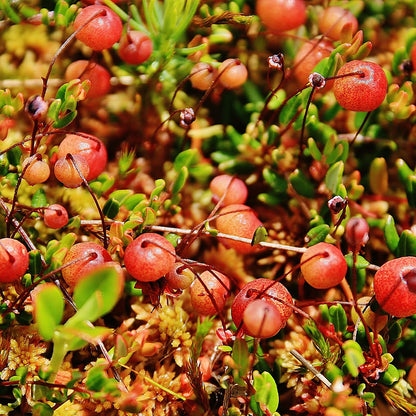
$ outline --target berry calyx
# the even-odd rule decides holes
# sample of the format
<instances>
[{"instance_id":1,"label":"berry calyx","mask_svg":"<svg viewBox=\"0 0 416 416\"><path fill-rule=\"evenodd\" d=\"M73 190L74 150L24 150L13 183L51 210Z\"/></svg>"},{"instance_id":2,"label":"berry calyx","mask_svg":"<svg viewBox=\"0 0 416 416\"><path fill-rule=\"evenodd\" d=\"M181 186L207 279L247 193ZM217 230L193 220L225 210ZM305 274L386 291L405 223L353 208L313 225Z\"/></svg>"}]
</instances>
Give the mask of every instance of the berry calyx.
<instances>
[{"instance_id":1,"label":"berry calyx","mask_svg":"<svg viewBox=\"0 0 416 416\"><path fill-rule=\"evenodd\" d=\"M4 283L17 281L24 275L29 265L29 255L25 246L17 240L9 238L2 238L0 241L0 282Z\"/></svg>"},{"instance_id":2,"label":"berry calyx","mask_svg":"<svg viewBox=\"0 0 416 416\"><path fill-rule=\"evenodd\" d=\"M62 205L58 204L52 204L44 210L44 222L47 227L54 229L58 229L64 227L68 222L69 217L66 209Z\"/></svg>"},{"instance_id":3,"label":"berry calyx","mask_svg":"<svg viewBox=\"0 0 416 416\"><path fill-rule=\"evenodd\" d=\"M231 204L221 209L216 220L216 227L219 232L222 233L245 238L252 239L257 228L261 226L262 224L252 209L246 205L240 204ZM245 242L228 239L219 237L219 241L229 248L233 248L237 251L244 254L251 253L257 249L257 247Z\"/></svg>"},{"instance_id":4,"label":"berry calyx","mask_svg":"<svg viewBox=\"0 0 416 416\"><path fill-rule=\"evenodd\" d=\"M284 327L286 323L293 311L291 304L293 304L293 298L285 287L279 282L275 282L271 280L263 278L259 278L244 285L233 301L231 312L233 321L237 327L242 329L246 334L254 334L245 325L244 317L245 311L249 304L256 300L262 300L273 305L266 313L264 310L265 305L262 306L264 314L269 313L274 314L273 306L277 309L280 316L274 315L275 323L270 326L266 327L261 330L266 334L276 331L273 335L266 336L274 336L280 329ZM250 321L249 326L251 329L260 328ZM245 320L249 320L248 315Z\"/></svg>"},{"instance_id":5,"label":"berry calyx","mask_svg":"<svg viewBox=\"0 0 416 416\"><path fill-rule=\"evenodd\" d=\"M213 195L212 199L215 204L224 196L222 200L222 205L225 206L233 204L244 204L247 198L248 192L247 187L242 180L227 174L222 174L224 175L219 175L212 179L210 183L209 187Z\"/></svg>"},{"instance_id":6,"label":"berry calyx","mask_svg":"<svg viewBox=\"0 0 416 416\"><path fill-rule=\"evenodd\" d=\"M374 277L374 292L378 303L383 310L392 315L400 318L407 317L416 313L416 257L402 257L391 260L382 265L376 273Z\"/></svg>"},{"instance_id":7,"label":"berry calyx","mask_svg":"<svg viewBox=\"0 0 416 416\"><path fill-rule=\"evenodd\" d=\"M111 81L111 76L107 69L97 63L85 60L78 60L69 64L65 72L65 80L68 81L79 78L82 81L89 80L91 85L86 96L88 98L97 98L106 95L110 90L111 86L110 79Z\"/></svg>"},{"instance_id":8,"label":"berry calyx","mask_svg":"<svg viewBox=\"0 0 416 416\"><path fill-rule=\"evenodd\" d=\"M318 24L320 32L326 36L334 40L340 40L344 32L349 32L354 35L358 28L358 23L357 19L350 11L338 6L332 6L325 9L323 13L319 16L318 20Z\"/></svg>"},{"instance_id":9,"label":"berry calyx","mask_svg":"<svg viewBox=\"0 0 416 416\"><path fill-rule=\"evenodd\" d=\"M216 271L212 271L206 270L200 274L199 279L195 279L190 288L191 301L193 309L199 314L207 316L212 316L220 313L224 307L229 295L230 283L228 277L223 274ZM215 302L215 305L212 300L213 298Z\"/></svg>"},{"instance_id":10,"label":"berry calyx","mask_svg":"<svg viewBox=\"0 0 416 416\"><path fill-rule=\"evenodd\" d=\"M232 89L237 88L243 85L247 79L248 75L247 69L245 65L238 59L230 58L222 62L218 69L220 83L227 89Z\"/></svg>"},{"instance_id":11,"label":"berry calyx","mask_svg":"<svg viewBox=\"0 0 416 416\"><path fill-rule=\"evenodd\" d=\"M261 21L272 33L277 34L296 28L304 24L306 20L306 6L304 0L257 0L256 5L256 13L259 17Z\"/></svg>"},{"instance_id":12,"label":"berry calyx","mask_svg":"<svg viewBox=\"0 0 416 416\"><path fill-rule=\"evenodd\" d=\"M301 258L301 271L307 283L311 286L317 289L327 289L336 286L342 281L346 274L347 270L347 263L341 251L332 244L322 242L308 248L303 254Z\"/></svg>"},{"instance_id":13,"label":"berry calyx","mask_svg":"<svg viewBox=\"0 0 416 416\"><path fill-rule=\"evenodd\" d=\"M94 50L99 51L110 48L120 39L122 32L122 22L118 15L114 13L111 9L106 6L100 5L92 5L83 8L77 16L74 22L74 26L75 30L82 28L76 35L76 38Z\"/></svg>"},{"instance_id":14,"label":"berry calyx","mask_svg":"<svg viewBox=\"0 0 416 416\"><path fill-rule=\"evenodd\" d=\"M76 188L80 186L83 182L82 178L79 173L80 171L83 177L87 179L89 172L89 164L83 156L77 155L72 155L72 157L63 157L57 160L54 166L54 173L57 179L65 186L69 188Z\"/></svg>"},{"instance_id":15,"label":"berry calyx","mask_svg":"<svg viewBox=\"0 0 416 416\"><path fill-rule=\"evenodd\" d=\"M71 287L75 287L79 280L88 274L96 267L103 264L103 263L112 262L112 259L109 253L103 247L96 243L90 242L83 243L78 243L72 246L64 258L63 265L68 265L62 269L62 275L67 284Z\"/></svg>"},{"instance_id":16,"label":"berry calyx","mask_svg":"<svg viewBox=\"0 0 416 416\"><path fill-rule=\"evenodd\" d=\"M388 82L385 74L382 68L378 64L358 60L354 60L347 63L341 67L337 74L337 79L335 79L333 89L335 97L339 104L347 110L368 112L373 110L380 106L386 95ZM347 75L354 73L357 75Z\"/></svg>"},{"instance_id":17,"label":"berry calyx","mask_svg":"<svg viewBox=\"0 0 416 416\"><path fill-rule=\"evenodd\" d=\"M96 137L91 135L87 137L72 134L68 134L59 145L57 153L58 158L64 158L69 153L75 157L75 155L82 156L88 165L88 173L84 175L88 182L98 177L102 173L106 166L108 157L106 148L102 141Z\"/></svg>"},{"instance_id":18,"label":"berry calyx","mask_svg":"<svg viewBox=\"0 0 416 416\"><path fill-rule=\"evenodd\" d=\"M141 282L149 282L158 280L173 268L176 260L174 246L165 238L159 234L151 233L143 233L126 246L124 257L124 263L128 272L132 277Z\"/></svg>"},{"instance_id":19,"label":"berry calyx","mask_svg":"<svg viewBox=\"0 0 416 416\"><path fill-rule=\"evenodd\" d=\"M45 161L36 157L39 155L35 155L25 159L22 164L23 174L23 178L30 184L28 185L33 185L45 182L49 178L50 174L50 169L49 164Z\"/></svg>"},{"instance_id":20,"label":"berry calyx","mask_svg":"<svg viewBox=\"0 0 416 416\"><path fill-rule=\"evenodd\" d=\"M153 44L151 39L145 33L138 31L129 31L121 37L120 44L118 51L120 58L125 62L132 65L137 65L142 63L149 59L152 53L153 49Z\"/></svg>"}]
</instances>

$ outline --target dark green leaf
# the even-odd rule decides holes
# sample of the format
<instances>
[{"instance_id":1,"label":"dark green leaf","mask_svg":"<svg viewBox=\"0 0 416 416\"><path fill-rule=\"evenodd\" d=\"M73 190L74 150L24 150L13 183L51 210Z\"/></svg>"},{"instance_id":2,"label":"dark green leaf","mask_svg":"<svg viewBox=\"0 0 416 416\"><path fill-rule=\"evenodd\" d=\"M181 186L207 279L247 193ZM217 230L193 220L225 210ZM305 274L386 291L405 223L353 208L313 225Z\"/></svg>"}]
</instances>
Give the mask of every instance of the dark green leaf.
<instances>
[{"instance_id":1,"label":"dark green leaf","mask_svg":"<svg viewBox=\"0 0 416 416\"><path fill-rule=\"evenodd\" d=\"M19 147L15 147L7 151L7 158L10 164L14 166L18 166L20 164L20 160L22 155L22 152L20 148Z\"/></svg>"},{"instance_id":2,"label":"dark green leaf","mask_svg":"<svg viewBox=\"0 0 416 416\"><path fill-rule=\"evenodd\" d=\"M400 379L400 374L398 370L393 364L389 364L387 370L383 373L380 381L384 384L389 386L396 382Z\"/></svg>"},{"instance_id":3,"label":"dark green leaf","mask_svg":"<svg viewBox=\"0 0 416 416\"><path fill-rule=\"evenodd\" d=\"M54 128L58 129L63 128L67 126L75 119L77 115L77 111L73 111L64 116L59 118L53 125Z\"/></svg>"},{"instance_id":4,"label":"dark green leaf","mask_svg":"<svg viewBox=\"0 0 416 416\"><path fill-rule=\"evenodd\" d=\"M286 193L287 189L287 182L285 178L269 168L265 168L264 170L263 168L263 176L267 184L271 187L274 192L279 193Z\"/></svg>"},{"instance_id":5,"label":"dark green leaf","mask_svg":"<svg viewBox=\"0 0 416 416\"><path fill-rule=\"evenodd\" d=\"M106 202L103 207L103 214L107 217L111 219L115 218L119 212L120 208L120 203L116 200L112 198L111 198L106 201Z\"/></svg>"},{"instance_id":6,"label":"dark green leaf","mask_svg":"<svg viewBox=\"0 0 416 416\"><path fill-rule=\"evenodd\" d=\"M280 112L279 119L280 123L285 125L288 124L297 113L302 101L302 97L298 94L288 100L288 101L284 106Z\"/></svg>"},{"instance_id":7,"label":"dark green leaf","mask_svg":"<svg viewBox=\"0 0 416 416\"><path fill-rule=\"evenodd\" d=\"M37 275L41 273L42 269L42 261L41 254L38 250L34 251L33 250L29 252L29 270L32 275Z\"/></svg>"},{"instance_id":8,"label":"dark green leaf","mask_svg":"<svg viewBox=\"0 0 416 416\"><path fill-rule=\"evenodd\" d=\"M36 403L33 407L32 411L32 415L35 416L52 416L54 413L54 411L52 407L45 403Z\"/></svg>"},{"instance_id":9,"label":"dark green leaf","mask_svg":"<svg viewBox=\"0 0 416 416\"><path fill-rule=\"evenodd\" d=\"M303 172L298 169L294 170L289 176L289 181L293 187L296 192L300 195L309 198L313 198L315 194L315 188Z\"/></svg>"}]
</instances>

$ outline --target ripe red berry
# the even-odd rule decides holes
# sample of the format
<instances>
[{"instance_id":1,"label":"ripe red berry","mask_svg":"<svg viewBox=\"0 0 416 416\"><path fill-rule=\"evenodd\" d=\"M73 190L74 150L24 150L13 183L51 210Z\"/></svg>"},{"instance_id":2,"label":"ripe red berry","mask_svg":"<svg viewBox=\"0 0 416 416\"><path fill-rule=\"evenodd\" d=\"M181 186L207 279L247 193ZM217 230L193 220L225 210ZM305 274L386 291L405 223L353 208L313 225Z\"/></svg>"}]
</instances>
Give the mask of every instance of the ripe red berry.
<instances>
[{"instance_id":1,"label":"ripe red berry","mask_svg":"<svg viewBox=\"0 0 416 416\"><path fill-rule=\"evenodd\" d=\"M190 80L193 87L197 89L205 91L209 89L212 85L217 75L217 70L209 64L205 62L200 62L195 64L191 71L191 75Z\"/></svg>"},{"instance_id":2,"label":"ripe red berry","mask_svg":"<svg viewBox=\"0 0 416 416\"><path fill-rule=\"evenodd\" d=\"M221 209L216 220L216 227L219 232L239 237L247 238L251 240L252 239L257 228L263 224L261 222L251 208L242 204L231 204ZM237 251L244 254L254 252L257 248L257 247L245 242L238 241L225 238L218 238L227 248L233 248Z\"/></svg>"},{"instance_id":3,"label":"ripe red berry","mask_svg":"<svg viewBox=\"0 0 416 416\"><path fill-rule=\"evenodd\" d=\"M294 303L292 297L286 288L279 282L274 282L268 279L260 278L245 284L235 298L232 305L231 312L233 321L239 329L244 318L244 313L249 304L256 300L260 299L269 303L277 309L279 316L275 315L274 318L279 325L274 324L263 329L264 334L276 331L273 335L283 328L294 310L289 305ZM249 325L250 329L246 328L243 324L242 329L249 334L253 333L249 330L257 327L250 320ZM273 315L273 307L265 313L270 313ZM245 319L248 320L248 314ZM280 302L279 300L283 301L284 303ZM264 303L262 307L264 308Z\"/></svg>"},{"instance_id":4,"label":"ripe red berry","mask_svg":"<svg viewBox=\"0 0 416 416\"><path fill-rule=\"evenodd\" d=\"M301 270L306 282L313 287L317 289L327 289L336 286L342 281L346 274L347 270L347 264L345 259L340 250L332 244L322 242L308 248L303 254L301 258Z\"/></svg>"},{"instance_id":5,"label":"ripe red berry","mask_svg":"<svg viewBox=\"0 0 416 416\"><path fill-rule=\"evenodd\" d=\"M296 28L304 24L306 20L306 6L304 0L257 0L256 5L256 13L259 17L261 21L272 33L276 34Z\"/></svg>"},{"instance_id":6,"label":"ripe red berry","mask_svg":"<svg viewBox=\"0 0 416 416\"><path fill-rule=\"evenodd\" d=\"M82 81L89 80L91 84L86 97L89 98L93 98L100 97L107 94L110 91L111 85L110 81L111 77L110 73L102 66L96 63L85 60L78 60L69 64L65 72L65 80L68 81L75 79L79 79Z\"/></svg>"},{"instance_id":7,"label":"ripe red berry","mask_svg":"<svg viewBox=\"0 0 416 416\"><path fill-rule=\"evenodd\" d=\"M300 86L305 85L308 81L309 76L313 71L316 65L323 59L329 56L334 48L331 41L324 39L314 39L305 43L304 43L298 51L295 57L293 75ZM332 86L333 82L329 85Z\"/></svg>"},{"instance_id":8,"label":"ripe red berry","mask_svg":"<svg viewBox=\"0 0 416 416\"><path fill-rule=\"evenodd\" d=\"M237 88L243 85L247 79L248 75L247 69L245 65L238 59L230 58L223 61L218 69L220 83L226 88L229 89Z\"/></svg>"},{"instance_id":9,"label":"ripe red berry","mask_svg":"<svg viewBox=\"0 0 416 416\"><path fill-rule=\"evenodd\" d=\"M54 229L58 229L63 227L67 224L69 219L67 210L63 206L59 204L52 204L44 210L44 222L47 227Z\"/></svg>"},{"instance_id":10,"label":"ripe red berry","mask_svg":"<svg viewBox=\"0 0 416 416\"><path fill-rule=\"evenodd\" d=\"M79 155L72 155L73 160L67 157L63 157L57 160L54 166L54 172L57 179L65 186L69 188L75 188L80 186L83 182L81 177L78 171L75 166L76 165L83 176L87 179L89 172L89 167L88 163L85 158Z\"/></svg>"},{"instance_id":11,"label":"ripe red berry","mask_svg":"<svg viewBox=\"0 0 416 416\"><path fill-rule=\"evenodd\" d=\"M385 74L383 70L378 64L356 60L347 63L341 67L337 74L337 76L358 72L362 72L363 76L359 75L355 75L347 76L335 79L333 89L336 99L341 106L348 110L368 112L373 110L380 106L386 95L388 82Z\"/></svg>"},{"instance_id":12,"label":"ripe red berry","mask_svg":"<svg viewBox=\"0 0 416 416\"><path fill-rule=\"evenodd\" d=\"M50 174L50 169L49 165L46 161L37 159L36 157L32 156L24 160L22 164L22 168L24 172L22 177L31 185L33 185L45 182L49 178Z\"/></svg>"},{"instance_id":13,"label":"ripe red berry","mask_svg":"<svg viewBox=\"0 0 416 416\"><path fill-rule=\"evenodd\" d=\"M129 274L137 280L143 282L147 282L156 281L170 271L174 267L175 261L175 250L172 244L165 238L159 234L151 233L144 233L132 241L126 248L124 256L124 264Z\"/></svg>"},{"instance_id":14,"label":"ripe red berry","mask_svg":"<svg viewBox=\"0 0 416 416\"><path fill-rule=\"evenodd\" d=\"M416 314L416 257L401 257L389 261L382 265L376 273L374 277L374 291L377 301L382 309L392 315L401 318Z\"/></svg>"},{"instance_id":15,"label":"ripe red berry","mask_svg":"<svg viewBox=\"0 0 416 416\"><path fill-rule=\"evenodd\" d=\"M96 267L104 263L112 262L112 258L105 248L96 243L90 242L82 242L84 243L79 243L72 246L64 258L63 265L68 265L68 266L62 269L62 275L67 284L71 287L74 287L78 282L81 279L92 271ZM69 265L68 264L75 260L79 260Z\"/></svg>"},{"instance_id":16,"label":"ripe red berry","mask_svg":"<svg viewBox=\"0 0 416 416\"><path fill-rule=\"evenodd\" d=\"M225 206L233 204L244 204L247 198L248 192L247 187L242 180L227 174L225 174L214 177L210 183L209 187L213 195L213 200L216 204L225 193L226 195L222 201L222 205Z\"/></svg>"},{"instance_id":17,"label":"ripe red berry","mask_svg":"<svg viewBox=\"0 0 416 416\"><path fill-rule=\"evenodd\" d=\"M25 273L29 265L29 255L25 246L17 240L9 238L2 238L0 241L0 282L4 283L7 282L13 282L21 278Z\"/></svg>"},{"instance_id":18,"label":"ripe red berry","mask_svg":"<svg viewBox=\"0 0 416 416\"><path fill-rule=\"evenodd\" d=\"M58 158L64 158L69 153L75 156L75 155L82 156L88 164L89 172L85 176L88 182L98 177L98 175L102 173L106 166L108 157L106 148L102 141L96 137L91 135L87 137L70 134L69 133L59 145L57 154Z\"/></svg>"},{"instance_id":19,"label":"ripe red berry","mask_svg":"<svg viewBox=\"0 0 416 416\"><path fill-rule=\"evenodd\" d=\"M76 30L85 25L76 35L77 39L94 50L99 51L109 48L119 41L122 33L122 22L118 15L114 13L111 9L106 6L100 5L92 5L81 9L74 22L74 29ZM90 21L89 21L95 14L97 16Z\"/></svg>"},{"instance_id":20,"label":"ripe red berry","mask_svg":"<svg viewBox=\"0 0 416 416\"><path fill-rule=\"evenodd\" d=\"M244 330L247 335L259 338L268 338L276 335L285 324L282 320L280 312L276 305L264 299L255 299L247 305L243 314Z\"/></svg>"},{"instance_id":21,"label":"ripe red berry","mask_svg":"<svg viewBox=\"0 0 416 416\"><path fill-rule=\"evenodd\" d=\"M354 35L358 28L358 22L356 18L350 11L338 6L332 6L325 9L318 19L318 24L320 32L326 36L334 40L340 40L342 36L342 31L350 30Z\"/></svg>"},{"instance_id":22,"label":"ripe red berry","mask_svg":"<svg viewBox=\"0 0 416 416\"><path fill-rule=\"evenodd\" d=\"M190 288L191 301L193 309L199 314L209 316L216 315L222 310L229 295L230 283L228 277L216 271L214 272L207 270L200 274L199 279L195 279ZM211 301L213 297L215 304Z\"/></svg>"},{"instance_id":23,"label":"ripe red berry","mask_svg":"<svg viewBox=\"0 0 416 416\"><path fill-rule=\"evenodd\" d=\"M118 51L120 58L125 62L129 64L136 65L140 64L148 60L152 53L153 49L153 44L151 39L145 33L138 31L129 31L121 37L120 44Z\"/></svg>"},{"instance_id":24,"label":"ripe red berry","mask_svg":"<svg viewBox=\"0 0 416 416\"><path fill-rule=\"evenodd\" d=\"M182 262L175 262L173 268L169 270L165 277L169 287L176 290L178 289L183 290L187 288L191 285L194 280L195 276L191 269Z\"/></svg>"}]
</instances>

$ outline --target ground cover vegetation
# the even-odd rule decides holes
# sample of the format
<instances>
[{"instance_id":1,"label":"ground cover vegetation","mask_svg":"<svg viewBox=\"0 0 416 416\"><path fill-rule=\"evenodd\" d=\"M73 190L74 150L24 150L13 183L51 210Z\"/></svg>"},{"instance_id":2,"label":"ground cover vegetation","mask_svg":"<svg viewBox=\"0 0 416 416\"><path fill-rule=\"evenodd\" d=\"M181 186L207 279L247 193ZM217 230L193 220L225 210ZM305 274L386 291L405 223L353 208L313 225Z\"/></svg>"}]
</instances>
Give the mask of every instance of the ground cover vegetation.
<instances>
[{"instance_id":1,"label":"ground cover vegetation","mask_svg":"<svg viewBox=\"0 0 416 416\"><path fill-rule=\"evenodd\" d=\"M416 144L414 84L416 80L416 7L413 0L309 0L206 1L192 0L106 0L96 1L0 0L0 415L70 415L316 415L335 416L416 414L416 173Z\"/></svg>"}]
</instances>

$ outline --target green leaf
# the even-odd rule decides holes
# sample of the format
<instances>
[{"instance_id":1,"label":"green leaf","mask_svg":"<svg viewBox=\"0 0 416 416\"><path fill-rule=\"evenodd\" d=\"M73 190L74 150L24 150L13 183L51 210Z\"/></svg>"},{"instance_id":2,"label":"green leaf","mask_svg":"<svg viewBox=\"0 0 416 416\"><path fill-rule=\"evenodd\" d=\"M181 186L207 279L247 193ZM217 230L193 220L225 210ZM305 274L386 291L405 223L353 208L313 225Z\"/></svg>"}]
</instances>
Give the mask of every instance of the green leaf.
<instances>
[{"instance_id":1,"label":"green leaf","mask_svg":"<svg viewBox=\"0 0 416 416\"><path fill-rule=\"evenodd\" d=\"M280 123L285 125L289 123L297 113L300 106L302 102L302 99L300 94L298 94L293 97L289 99L280 112L279 119Z\"/></svg>"},{"instance_id":2,"label":"green leaf","mask_svg":"<svg viewBox=\"0 0 416 416\"><path fill-rule=\"evenodd\" d=\"M60 327L59 328L60 333L65 336L69 340L66 345L66 349L69 351L74 351L78 350L82 348L88 344L96 345L102 339L108 336L114 331L110 328L98 326L91 326L85 322L81 322L74 326L69 326L65 325Z\"/></svg>"},{"instance_id":3,"label":"green leaf","mask_svg":"<svg viewBox=\"0 0 416 416\"><path fill-rule=\"evenodd\" d=\"M40 188L36 190L32 197L31 204L33 208L35 208L44 207L48 205L46 196L45 192L43 188Z\"/></svg>"},{"instance_id":4,"label":"green leaf","mask_svg":"<svg viewBox=\"0 0 416 416\"><path fill-rule=\"evenodd\" d=\"M363 257L359 255L356 256L356 261L355 265L356 269L364 269L368 267L370 263ZM349 268L352 268L353 266L353 261L354 257L352 253L348 253L348 254L344 256L346 261Z\"/></svg>"},{"instance_id":5,"label":"green leaf","mask_svg":"<svg viewBox=\"0 0 416 416\"><path fill-rule=\"evenodd\" d=\"M279 193L286 193L287 189L287 183L286 179L282 176L277 174L276 172L269 168L264 168L262 174L263 172L263 177L268 185L271 187L274 192Z\"/></svg>"},{"instance_id":6,"label":"green leaf","mask_svg":"<svg viewBox=\"0 0 416 416\"><path fill-rule=\"evenodd\" d=\"M109 198L116 200L120 205L120 206L124 204L124 203L127 199L128 198L134 195L133 191L129 189L122 189L114 191L109 195Z\"/></svg>"},{"instance_id":7,"label":"green leaf","mask_svg":"<svg viewBox=\"0 0 416 416\"><path fill-rule=\"evenodd\" d=\"M308 146L308 150L310 154L315 160L320 161L322 157L322 155L317 145L315 140L311 137L309 137L307 142Z\"/></svg>"},{"instance_id":8,"label":"green leaf","mask_svg":"<svg viewBox=\"0 0 416 416\"><path fill-rule=\"evenodd\" d=\"M365 363L365 359L360 345L356 342L352 340L347 340L342 347L344 351L343 359L346 367L348 371L353 377L357 377L359 373L359 366Z\"/></svg>"},{"instance_id":9,"label":"green leaf","mask_svg":"<svg viewBox=\"0 0 416 416\"><path fill-rule=\"evenodd\" d=\"M62 102L62 100L60 99L55 99L55 100L51 102L49 106L47 115L51 120L56 121L59 119L60 110Z\"/></svg>"},{"instance_id":10,"label":"green leaf","mask_svg":"<svg viewBox=\"0 0 416 416\"><path fill-rule=\"evenodd\" d=\"M270 373L266 371L260 374L256 369L253 373L253 387L255 390L255 394L251 397L250 402L250 406L256 415L260 416L264 415L264 405L270 413L274 413L277 410L279 402L279 396L275 380L273 378Z\"/></svg>"},{"instance_id":11,"label":"green leaf","mask_svg":"<svg viewBox=\"0 0 416 416\"><path fill-rule=\"evenodd\" d=\"M114 267L105 267L91 272L89 275L79 281L74 290L73 298L79 310L66 322L65 326L75 326L81 321L89 320L94 321L100 317L111 311L117 302L120 294L120 279L119 274Z\"/></svg>"},{"instance_id":12,"label":"green leaf","mask_svg":"<svg viewBox=\"0 0 416 416\"><path fill-rule=\"evenodd\" d=\"M325 178L325 183L327 187L333 194L337 194L338 188L341 183L344 169L344 164L342 161L338 161L333 165L329 168Z\"/></svg>"},{"instance_id":13,"label":"green leaf","mask_svg":"<svg viewBox=\"0 0 416 416\"><path fill-rule=\"evenodd\" d=\"M329 311L330 321L334 326L335 331L338 332L343 332L346 330L347 326L347 317L344 309L342 305L338 304L339 305L334 305L329 308Z\"/></svg>"},{"instance_id":14,"label":"green leaf","mask_svg":"<svg viewBox=\"0 0 416 416\"><path fill-rule=\"evenodd\" d=\"M393 364L389 364L389 365L386 371L382 374L380 382L384 384L389 386L393 384L399 380L400 379L400 375L399 371Z\"/></svg>"},{"instance_id":15,"label":"green leaf","mask_svg":"<svg viewBox=\"0 0 416 416\"><path fill-rule=\"evenodd\" d=\"M396 253L395 252L398 246L400 238L396 228L394 218L390 215L388 215L386 219L385 225L384 228L384 234L387 246L392 253Z\"/></svg>"},{"instance_id":16,"label":"green leaf","mask_svg":"<svg viewBox=\"0 0 416 416\"><path fill-rule=\"evenodd\" d=\"M183 167L179 170L178 175L174 182L172 186L172 194L176 194L179 193L185 184L189 175L189 171L187 167L185 166L181 166Z\"/></svg>"},{"instance_id":17,"label":"green leaf","mask_svg":"<svg viewBox=\"0 0 416 416\"><path fill-rule=\"evenodd\" d=\"M44 340L48 341L52 340L56 328L60 323L62 319L64 310L64 302L62 293L59 288L52 284L41 284L36 293L34 305L34 316L41 336Z\"/></svg>"},{"instance_id":18,"label":"green leaf","mask_svg":"<svg viewBox=\"0 0 416 416\"><path fill-rule=\"evenodd\" d=\"M129 211L134 209L138 204L145 200L146 200L146 196L144 194L140 193L138 194L134 194L129 196L125 199L123 201L122 205L124 205Z\"/></svg>"},{"instance_id":19,"label":"green leaf","mask_svg":"<svg viewBox=\"0 0 416 416\"><path fill-rule=\"evenodd\" d=\"M311 246L324 241L330 231L330 229L329 225L325 224L321 224L314 227L310 230L309 230L307 234L307 238L309 239L308 246Z\"/></svg>"},{"instance_id":20,"label":"green leaf","mask_svg":"<svg viewBox=\"0 0 416 416\"><path fill-rule=\"evenodd\" d=\"M396 251L397 258L398 257L411 256L415 256L416 254L416 236L409 230L405 230L401 233Z\"/></svg>"},{"instance_id":21,"label":"green leaf","mask_svg":"<svg viewBox=\"0 0 416 416\"><path fill-rule=\"evenodd\" d=\"M199 155L197 150L195 149L188 149L178 154L174 161L174 170L179 173L182 168L182 167L186 166L188 168L195 164L199 161Z\"/></svg>"},{"instance_id":22,"label":"green leaf","mask_svg":"<svg viewBox=\"0 0 416 416\"><path fill-rule=\"evenodd\" d=\"M77 111L73 111L64 116L59 118L53 125L54 128L58 129L63 128L67 126L75 119L77 115Z\"/></svg>"},{"instance_id":23,"label":"green leaf","mask_svg":"<svg viewBox=\"0 0 416 416\"><path fill-rule=\"evenodd\" d=\"M260 225L255 231L252 240L251 245L253 246L262 242L266 241L268 234L266 228L262 225Z\"/></svg>"},{"instance_id":24,"label":"green leaf","mask_svg":"<svg viewBox=\"0 0 416 416\"><path fill-rule=\"evenodd\" d=\"M303 172L296 168L289 176L289 181L293 187L296 192L300 195L309 198L313 198L315 194L315 188Z\"/></svg>"},{"instance_id":25,"label":"green leaf","mask_svg":"<svg viewBox=\"0 0 416 416\"><path fill-rule=\"evenodd\" d=\"M238 367L236 370L234 377L236 383L242 385L244 384L243 379L247 374L250 364L250 355L247 343L247 341L241 338L237 338L234 342L233 347L232 357L234 361Z\"/></svg>"}]
</instances>

